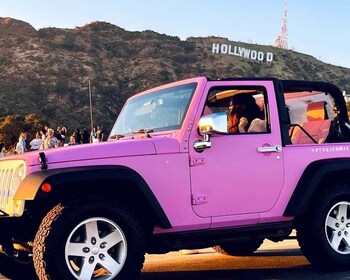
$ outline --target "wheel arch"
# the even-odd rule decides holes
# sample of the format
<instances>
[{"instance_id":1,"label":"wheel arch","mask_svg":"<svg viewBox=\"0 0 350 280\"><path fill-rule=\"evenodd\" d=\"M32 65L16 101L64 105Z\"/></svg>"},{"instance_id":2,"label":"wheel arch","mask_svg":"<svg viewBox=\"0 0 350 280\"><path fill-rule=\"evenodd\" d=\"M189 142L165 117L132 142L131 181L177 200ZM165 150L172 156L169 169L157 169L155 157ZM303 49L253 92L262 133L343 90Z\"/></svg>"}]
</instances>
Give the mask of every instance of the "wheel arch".
<instances>
[{"instance_id":1,"label":"wheel arch","mask_svg":"<svg viewBox=\"0 0 350 280\"><path fill-rule=\"evenodd\" d=\"M170 222L150 187L140 174L131 168L123 166L87 166L85 167L78 167L43 170L29 174L21 184L15 194L14 199L27 200L40 200L44 199L57 201L59 199L69 200L74 200L74 196L85 195L96 195L101 194L101 189L103 189L103 195L112 196L117 196L121 195L131 203L134 203L140 212L144 214L142 207L146 207L151 213L156 223L163 228L171 228ZM41 188L44 183L49 183L52 187L51 192L45 193Z\"/></svg>"},{"instance_id":2,"label":"wheel arch","mask_svg":"<svg viewBox=\"0 0 350 280\"><path fill-rule=\"evenodd\" d=\"M298 182L298 183L284 212L284 216L293 216L298 217L304 214L309 204L316 193L327 187L327 184L339 182L350 182L350 158L337 158L335 159L328 159L320 160L310 163L304 171Z\"/></svg>"}]
</instances>

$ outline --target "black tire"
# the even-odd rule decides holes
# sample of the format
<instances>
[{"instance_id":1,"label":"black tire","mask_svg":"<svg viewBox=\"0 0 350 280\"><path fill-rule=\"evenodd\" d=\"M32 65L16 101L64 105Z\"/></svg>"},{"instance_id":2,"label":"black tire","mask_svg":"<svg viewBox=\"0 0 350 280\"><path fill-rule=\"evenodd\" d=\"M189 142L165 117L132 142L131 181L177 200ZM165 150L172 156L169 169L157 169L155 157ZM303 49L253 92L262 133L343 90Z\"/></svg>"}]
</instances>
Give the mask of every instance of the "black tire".
<instances>
[{"instance_id":1,"label":"black tire","mask_svg":"<svg viewBox=\"0 0 350 280\"><path fill-rule=\"evenodd\" d=\"M220 253L225 255L236 256L248 256L253 255L254 252L260 247L264 240L260 239L253 239L255 240L240 241L221 244L213 247L214 250Z\"/></svg>"},{"instance_id":2,"label":"black tire","mask_svg":"<svg viewBox=\"0 0 350 280\"><path fill-rule=\"evenodd\" d=\"M85 201L77 206L64 206L59 204L49 211L43 220L35 237L33 252L34 266L39 280L56 280L93 279L109 279L128 280L137 279L143 266L146 248L145 243L145 234L140 222L127 207L118 202L113 201L93 201Z\"/></svg>"},{"instance_id":3,"label":"black tire","mask_svg":"<svg viewBox=\"0 0 350 280\"><path fill-rule=\"evenodd\" d=\"M328 271L342 270L350 267L350 185L335 185L334 187L327 189L318 197L314 200L308 209L297 228L297 238L302 252L312 265L321 270Z\"/></svg>"},{"instance_id":4,"label":"black tire","mask_svg":"<svg viewBox=\"0 0 350 280\"><path fill-rule=\"evenodd\" d=\"M0 255L0 270L3 275L9 278L14 280L19 279L24 279L33 280L37 279L34 268L31 256L25 257L25 260L20 259L13 257L8 256L2 253Z\"/></svg>"}]
</instances>

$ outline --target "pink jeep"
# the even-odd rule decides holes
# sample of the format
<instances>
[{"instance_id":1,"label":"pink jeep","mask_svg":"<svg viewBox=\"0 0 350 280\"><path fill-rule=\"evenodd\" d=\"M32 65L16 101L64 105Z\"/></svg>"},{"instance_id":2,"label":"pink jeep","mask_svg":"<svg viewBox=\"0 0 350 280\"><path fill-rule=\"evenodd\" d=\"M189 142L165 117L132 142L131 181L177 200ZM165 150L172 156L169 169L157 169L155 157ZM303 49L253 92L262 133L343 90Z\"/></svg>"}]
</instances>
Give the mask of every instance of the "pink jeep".
<instances>
[{"instance_id":1,"label":"pink jeep","mask_svg":"<svg viewBox=\"0 0 350 280\"><path fill-rule=\"evenodd\" d=\"M212 80L201 77L177 82L150 90L134 96L127 101L114 126L107 142L93 145L81 145L27 153L2 159L0 163L0 205L2 229L0 234L2 247L14 267L26 263L30 268L33 262L38 279L66 280L75 279L136 279L141 271L145 254L212 246L219 252L232 255L252 254L266 238L276 242L287 238L293 229L297 229L297 238L304 254L312 264L319 268L330 270L350 267L350 129L345 101L339 89L332 84L320 82L288 81L266 78Z\"/></svg>"}]
</instances>

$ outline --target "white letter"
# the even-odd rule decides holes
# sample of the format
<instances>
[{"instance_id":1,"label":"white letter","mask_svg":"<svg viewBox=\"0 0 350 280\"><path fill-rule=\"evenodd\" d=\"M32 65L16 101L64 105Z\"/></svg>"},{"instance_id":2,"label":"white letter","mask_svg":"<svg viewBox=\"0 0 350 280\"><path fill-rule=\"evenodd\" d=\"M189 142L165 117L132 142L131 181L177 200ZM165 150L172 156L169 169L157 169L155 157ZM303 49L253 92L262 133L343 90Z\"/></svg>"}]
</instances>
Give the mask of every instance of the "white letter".
<instances>
[{"instance_id":1,"label":"white letter","mask_svg":"<svg viewBox=\"0 0 350 280\"><path fill-rule=\"evenodd\" d=\"M220 44L217 43L213 43L212 48L212 53L217 53L218 55L220 47Z\"/></svg>"},{"instance_id":2,"label":"white letter","mask_svg":"<svg viewBox=\"0 0 350 280\"><path fill-rule=\"evenodd\" d=\"M266 55L267 56L266 59L267 62L271 62L273 59L273 53L269 52L267 52Z\"/></svg>"},{"instance_id":3,"label":"white letter","mask_svg":"<svg viewBox=\"0 0 350 280\"><path fill-rule=\"evenodd\" d=\"M239 47L238 49L239 53L239 56L242 57L243 56L244 48L243 47Z\"/></svg>"},{"instance_id":4,"label":"white letter","mask_svg":"<svg viewBox=\"0 0 350 280\"><path fill-rule=\"evenodd\" d=\"M222 44L221 47L221 53L226 54L227 54L228 48L229 47L225 44Z\"/></svg>"},{"instance_id":5,"label":"white letter","mask_svg":"<svg viewBox=\"0 0 350 280\"><path fill-rule=\"evenodd\" d=\"M234 46L234 55L239 56L239 53L237 51L237 46Z\"/></svg>"},{"instance_id":6,"label":"white letter","mask_svg":"<svg viewBox=\"0 0 350 280\"><path fill-rule=\"evenodd\" d=\"M258 52L258 59L259 61L263 61L264 57L264 53L262 52Z\"/></svg>"},{"instance_id":7,"label":"white letter","mask_svg":"<svg viewBox=\"0 0 350 280\"><path fill-rule=\"evenodd\" d=\"M244 49L244 58L249 58L250 52L252 50L248 49Z\"/></svg>"},{"instance_id":8,"label":"white letter","mask_svg":"<svg viewBox=\"0 0 350 280\"><path fill-rule=\"evenodd\" d=\"M256 60L257 56L257 51L253 50L251 52L251 59L252 59Z\"/></svg>"},{"instance_id":9,"label":"white letter","mask_svg":"<svg viewBox=\"0 0 350 280\"><path fill-rule=\"evenodd\" d=\"M233 55L235 54L232 52L232 45L229 45L229 47L228 54Z\"/></svg>"}]
</instances>

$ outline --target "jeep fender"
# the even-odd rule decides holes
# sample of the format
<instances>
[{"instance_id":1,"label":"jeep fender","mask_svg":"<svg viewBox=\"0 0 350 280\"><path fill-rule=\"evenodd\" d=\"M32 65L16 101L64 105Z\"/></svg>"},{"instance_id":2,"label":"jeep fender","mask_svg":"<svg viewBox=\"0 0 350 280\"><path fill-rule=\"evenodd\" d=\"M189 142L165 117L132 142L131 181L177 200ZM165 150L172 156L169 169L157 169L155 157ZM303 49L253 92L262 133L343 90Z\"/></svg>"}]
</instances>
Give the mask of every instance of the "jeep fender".
<instances>
[{"instance_id":1,"label":"jeep fender","mask_svg":"<svg viewBox=\"0 0 350 280\"><path fill-rule=\"evenodd\" d=\"M332 182L344 182L345 180L350 178L349 174L350 168L350 158L336 158L334 159L328 159L320 160L313 162L307 166L301 177L285 210L284 216L299 216L303 215L313 196L319 191L321 191L323 181L327 179L327 175L332 178L333 178Z\"/></svg>"},{"instance_id":2,"label":"jeep fender","mask_svg":"<svg viewBox=\"0 0 350 280\"><path fill-rule=\"evenodd\" d=\"M45 196L45 192L41 191L41 186L45 183L49 183L52 187L52 189L58 188L66 184L72 184L82 182L101 180L107 180L116 182L120 179L131 181L138 187L141 193L146 200L157 217L161 227L166 229L171 228L170 222L155 196L148 185L139 173L134 170L124 166L87 166L85 167L78 167L55 169L47 169L29 174L20 185L15 194L13 199L24 200L30 200L39 199Z\"/></svg>"}]
</instances>

